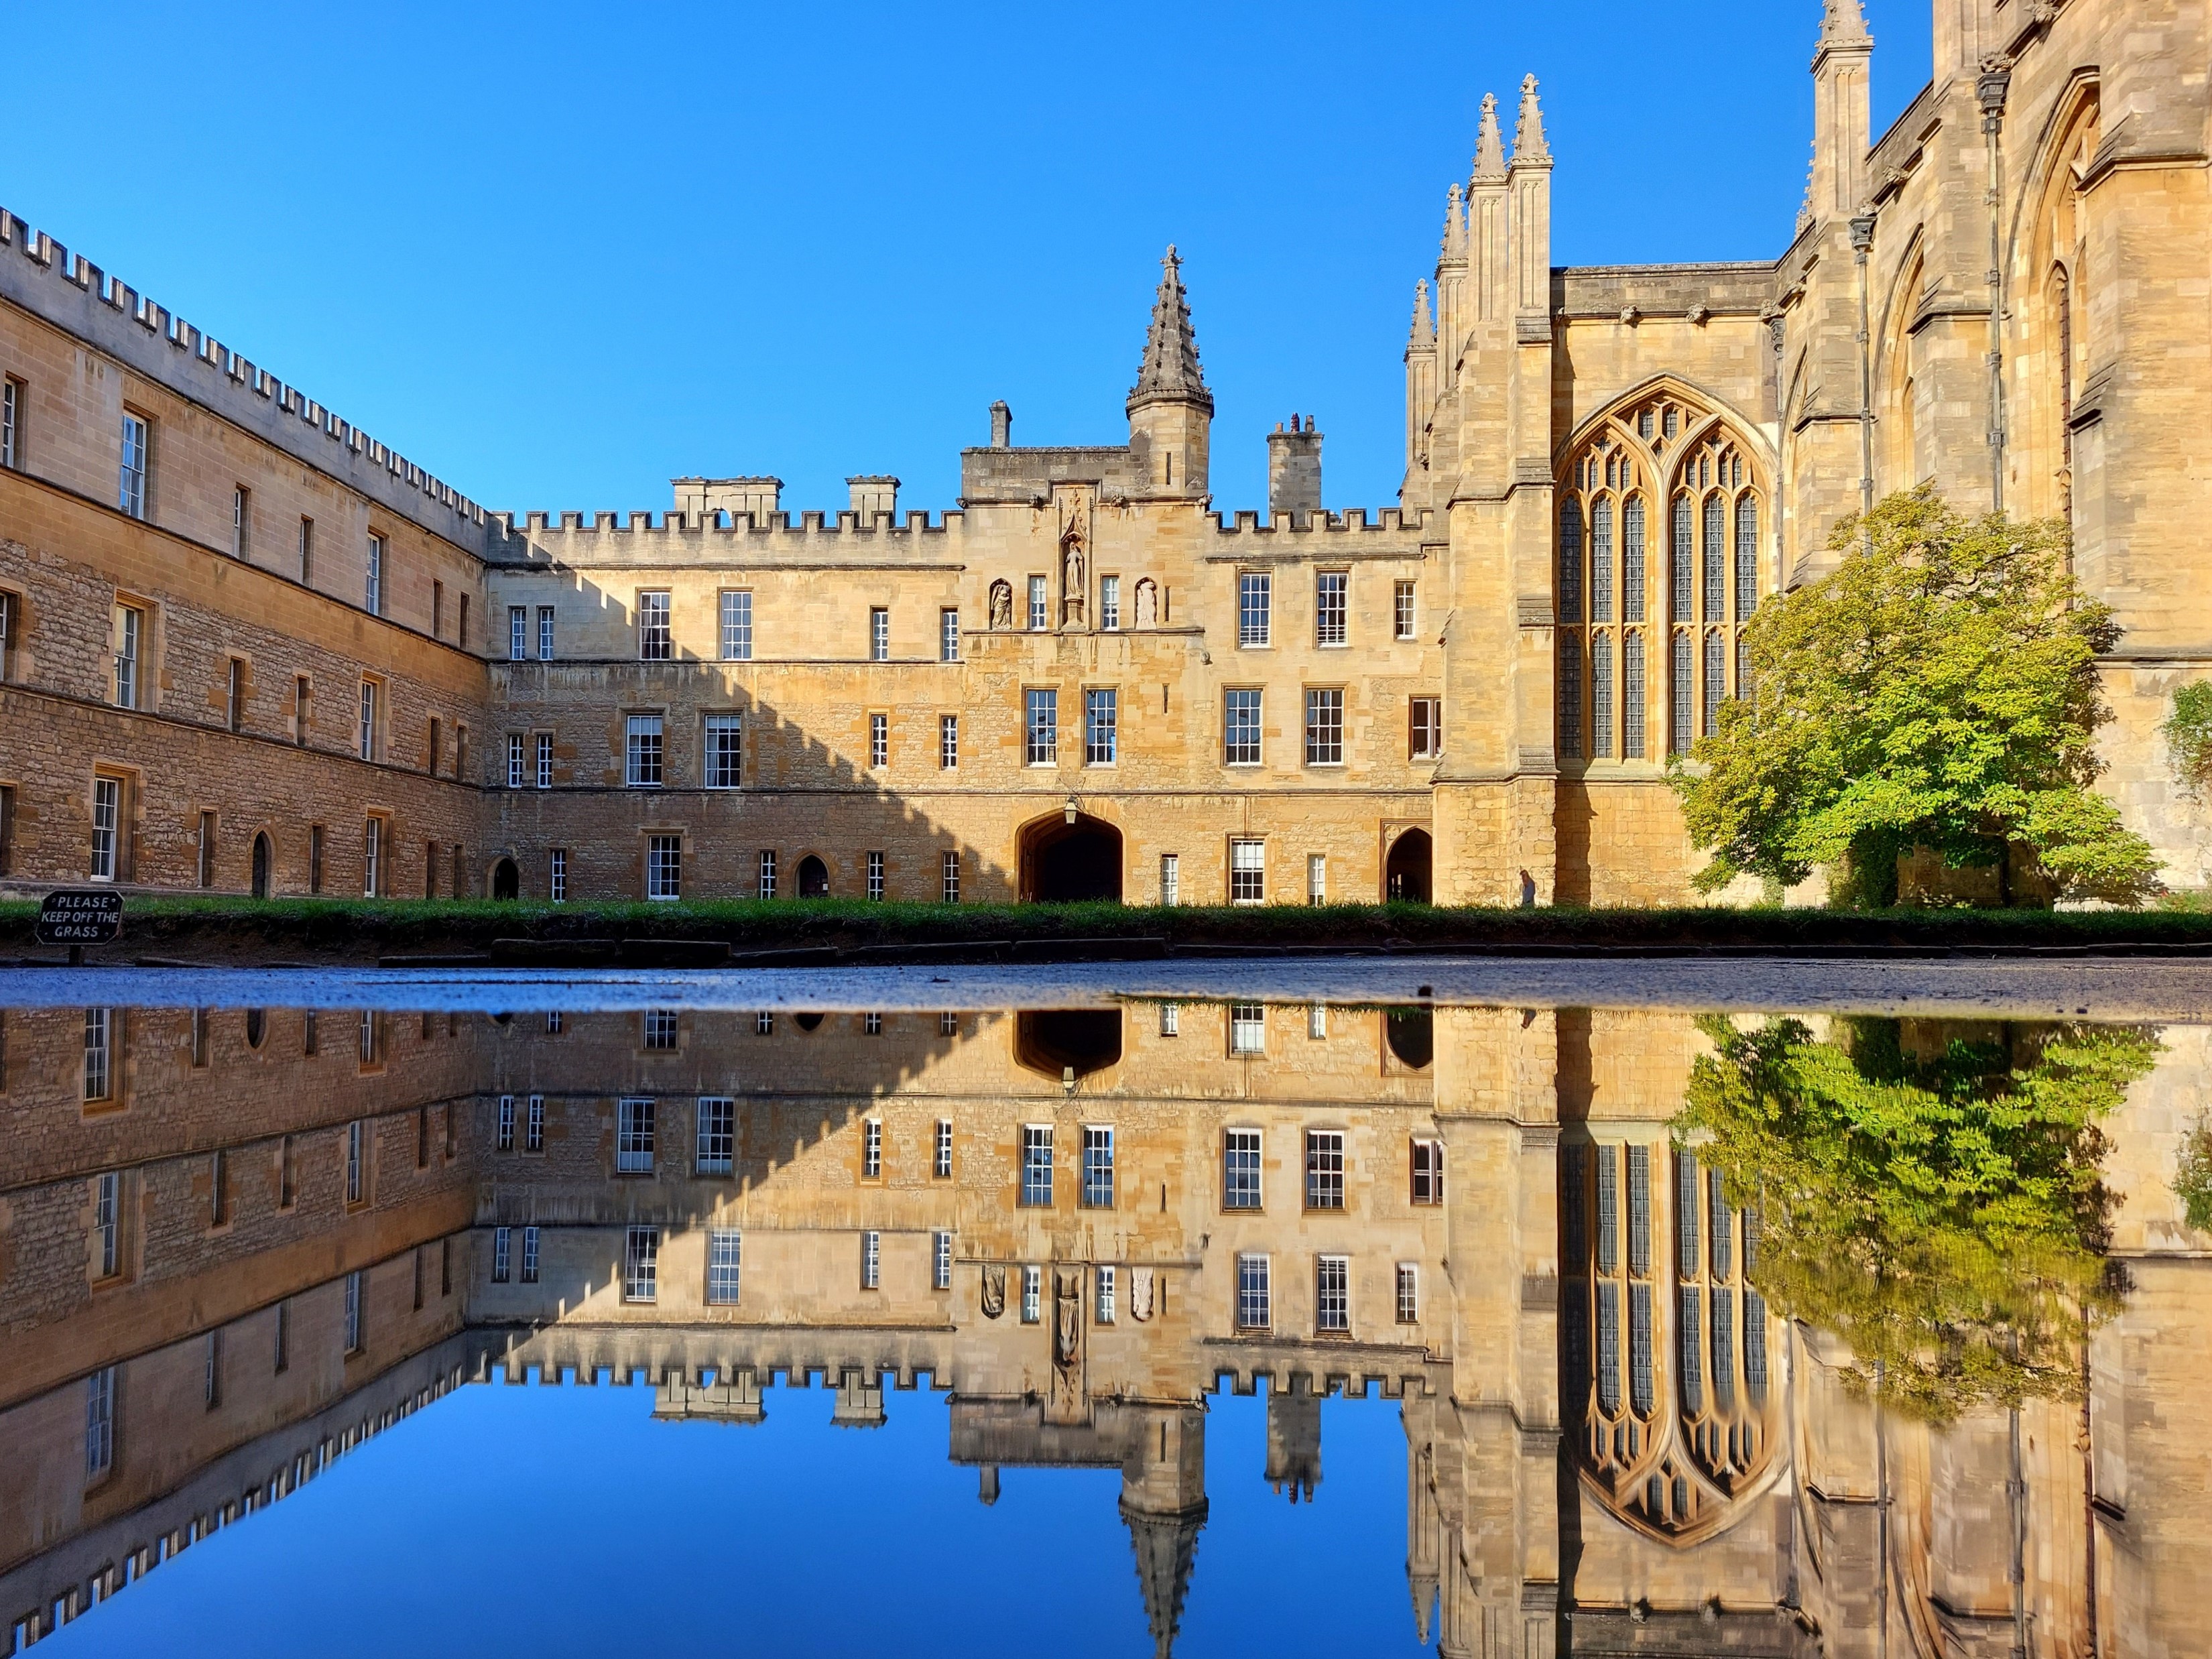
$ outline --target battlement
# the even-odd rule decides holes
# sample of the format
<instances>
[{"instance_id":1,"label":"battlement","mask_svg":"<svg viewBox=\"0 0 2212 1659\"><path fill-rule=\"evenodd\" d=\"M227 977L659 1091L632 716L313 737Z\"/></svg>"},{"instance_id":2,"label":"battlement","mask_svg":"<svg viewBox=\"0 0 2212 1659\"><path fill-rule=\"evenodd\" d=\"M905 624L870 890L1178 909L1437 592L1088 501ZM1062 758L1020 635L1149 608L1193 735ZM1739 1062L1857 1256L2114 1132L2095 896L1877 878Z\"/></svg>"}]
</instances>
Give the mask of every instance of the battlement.
<instances>
[{"instance_id":1,"label":"battlement","mask_svg":"<svg viewBox=\"0 0 2212 1659\"><path fill-rule=\"evenodd\" d=\"M489 515L500 535L509 539L498 562L506 564L535 562L556 557L586 563L593 559L718 562L736 559L908 560L943 556L964 514L955 509L933 516L927 510L877 511L866 519L854 510L752 513L638 510L630 511L529 511L519 528L507 514Z\"/></svg>"},{"instance_id":2,"label":"battlement","mask_svg":"<svg viewBox=\"0 0 2212 1659\"><path fill-rule=\"evenodd\" d=\"M0 207L0 297L112 356L131 370L174 391L441 538L488 557L495 551L504 526L475 501L289 385ZM10 247L21 258L4 258Z\"/></svg>"},{"instance_id":3,"label":"battlement","mask_svg":"<svg viewBox=\"0 0 2212 1659\"><path fill-rule=\"evenodd\" d=\"M1366 509L1294 511L1270 515L1270 521L1262 525L1257 510L1236 510L1226 523L1223 513L1209 514L1214 535L1265 538L1274 545L1269 550L1285 554L1311 547L1323 540L1349 537L1410 538L1416 545L1407 550L1411 554L1425 539L1443 539L1446 529L1430 507L1408 514L1398 507L1382 508L1371 524ZM1391 550L1374 546L1358 550L1378 555ZM1242 556L1239 552L1206 556Z\"/></svg>"}]
</instances>

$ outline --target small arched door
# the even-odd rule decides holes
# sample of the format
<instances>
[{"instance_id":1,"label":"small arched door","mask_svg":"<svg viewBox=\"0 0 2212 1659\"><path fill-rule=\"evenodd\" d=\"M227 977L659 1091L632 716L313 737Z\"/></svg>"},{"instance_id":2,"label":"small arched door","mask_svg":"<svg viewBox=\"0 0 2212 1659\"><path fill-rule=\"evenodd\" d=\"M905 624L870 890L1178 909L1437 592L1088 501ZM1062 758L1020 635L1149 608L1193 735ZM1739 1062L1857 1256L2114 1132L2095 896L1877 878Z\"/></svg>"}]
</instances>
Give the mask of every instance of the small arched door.
<instances>
[{"instance_id":1,"label":"small arched door","mask_svg":"<svg viewBox=\"0 0 2212 1659\"><path fill-rule=\"evenodd\" d=\"M491 896L495 900L515 900L519 898L520 878L518 867L513 860L503 857L495 861L491 876Z\"/></svg>"},{"instance_id":2,"label":"small arched door","mask_svg":"<svg viewBox=\"0 0 2212 1659\"><path fill-rule=\"evenodd\" d=\"M798 896L802 899L828 897L830 891L829 874L823 860L817 856L809 854L801 860L797 871Z\"/></svg>"},{"instance_id":3,"label":"small arched door","mask_svg":"<svg viewBox=\"0 0 2212 1659\"><path fill-rule=\"evenodd\" d=\"M269 836L265 831L257 834L252 846L251 864L251 888L252 897L264 899L270 896L271 873L271 849Z\"/></svg>"},{"instance_id":4,"label":"small arched door","mask_svg":"<svg viewBox=\"0 0 2212 1659\"><path fill-rule=\"evenodd\" d=\"M1401 834L1391 846L1386 863L1386 901L1393 902L1429 903L1431 893L1432 842L1428 831L1411 828Z\"/></svg>"}]
</instances>

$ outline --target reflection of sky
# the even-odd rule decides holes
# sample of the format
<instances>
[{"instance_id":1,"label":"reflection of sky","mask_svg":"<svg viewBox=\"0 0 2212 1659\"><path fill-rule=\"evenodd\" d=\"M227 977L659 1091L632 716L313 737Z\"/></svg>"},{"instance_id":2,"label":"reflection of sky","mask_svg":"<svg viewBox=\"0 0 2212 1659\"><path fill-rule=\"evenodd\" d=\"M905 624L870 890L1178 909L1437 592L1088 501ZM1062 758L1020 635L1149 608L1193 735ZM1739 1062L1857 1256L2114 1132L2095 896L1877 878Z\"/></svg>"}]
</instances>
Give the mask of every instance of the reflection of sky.
<instances>
[{"instance_id":1,"label":"reflection of sky","mask_svg":"<svg viewBox=\"0 0 2212 1659\"><path fill-rule=\"evenodd\" d=\"M769 1390L763 1425L653 1423L647 1387L468 1387L385 1431L275 1507L224 1528L52 1638L52 1652L176 1656L528 1654L538 1659L641 1652L934 1656L1030 1653L1149 1659L1152 1650L1115 1470L1006 1469L995 1508L978 1502L976 1471L947 1462L948 1407L942 1394L886 1392L887 1426L866 1431L830 1426L833 1389ZM1255 1654L1418 1652L1405 1571L1405 1442L1397 1405L1378 1400L1323 1404L1322 1480L1313 1504L1293 1507L1264 1484L1265 1401L1224 1395L1209 1401L1206 1481L1210 1502L1176 1651L1180 1659Z\"/></svg>"}]
</instances>

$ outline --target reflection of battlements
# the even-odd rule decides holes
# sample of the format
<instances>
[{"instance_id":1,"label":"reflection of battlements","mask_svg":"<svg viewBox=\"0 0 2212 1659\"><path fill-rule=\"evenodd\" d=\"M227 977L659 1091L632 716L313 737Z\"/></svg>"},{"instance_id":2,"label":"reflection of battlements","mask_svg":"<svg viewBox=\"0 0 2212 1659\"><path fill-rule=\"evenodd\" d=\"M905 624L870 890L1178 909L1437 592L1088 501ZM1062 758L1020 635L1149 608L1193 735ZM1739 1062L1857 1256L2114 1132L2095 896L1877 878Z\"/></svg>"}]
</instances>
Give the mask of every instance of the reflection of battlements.
<instances>
[{"instance_id":1,"label":"reflection of battlements","mask_svg":"<svg viewBox=\"0 0 2212 1659\"><path fill-rule=\"evenodd\" d=\"M1761 1305L1756 1228L1669 1128L1706 1036L1676 1015L1436 1009L1412 1066L1379 1012L1182 1006L1170 1036L1156 1006L1046 1030L1025 1018L837 1015L762 1031L750 1014L583 1014L478 1026L387 1017L370 1068L345 1050L343 1111L362 1113L366 1209L343 1202L344 1123L303 1079L331 1056L276 1058L301 1040L299 1015L270 1012L252 1048L236 1012L217 1016L196 1068L190 1012L134 1012L124 1027L132 1090L108 1152L138 1160L143 1284L76 1292L37 1315L24 1288L82 1274L82 1257L38 1241L98 1225L81 1160L26 1144L0 1242L27 1370L0 1423L0 1489L32 1496L0 1513L0 1590L79 1598L124 1582L174 1479L264 1491L269 1423L324 1421L436 1350L440 1371L542 1386L647 1383L662 1421L761 1425L775 1384L828 1389L833 1425L880 1426L921 1386L951 1395L950 1455L994 1498L1003 1468L1113 1468L1157 1651L1172 1642L1207 1518L1202 1440L1211 1395L1267 1390L1266 1444L1250 1472L1291 1501L1330 1502L1321 1440L1332 1396L1395 1401L1407 1456L1407 1583L1417 1627L1449 1656L1554 1644L1578 1651L1871 1656L1882 1568L1878 1494L1889 1481L1893 1632L1973 1651L2010 1632L2007 1489L2025 1493L2034 1627L2062 1631L2083 1611L2068 1563L2087 1548L2077 1404L2030 1402L2014 1443L2002 1413L1972 1413L1948 1429L1876 1417L1849 1388L1841 1345ZM2160 1593L2203 1560L2191 1449L2170 1435L2203 1383L2204 1262L2160 1183L2177 1125L2203 1109L2203 1033L2179 1031L2106 1127L2130 1300L2093 1352L2101 1603L2116 1630L2152 1628ZM241 1173L281 1148L286 1121L316 1171L287 1212ZM194 1127L224 1099L234 1214L209 1230L210 1150ZM82 1038L75 1012L12 1018L18 1057ZM112 1436L112 1474L82 1478L88 1415ZM449 1152L433 1091L464 1085ZM1941 1053L1945 1030L1903 1031L1912 1053ZM1088 1043L1072 1084L1055 1060Z\"/></svg>"}]
</instances>

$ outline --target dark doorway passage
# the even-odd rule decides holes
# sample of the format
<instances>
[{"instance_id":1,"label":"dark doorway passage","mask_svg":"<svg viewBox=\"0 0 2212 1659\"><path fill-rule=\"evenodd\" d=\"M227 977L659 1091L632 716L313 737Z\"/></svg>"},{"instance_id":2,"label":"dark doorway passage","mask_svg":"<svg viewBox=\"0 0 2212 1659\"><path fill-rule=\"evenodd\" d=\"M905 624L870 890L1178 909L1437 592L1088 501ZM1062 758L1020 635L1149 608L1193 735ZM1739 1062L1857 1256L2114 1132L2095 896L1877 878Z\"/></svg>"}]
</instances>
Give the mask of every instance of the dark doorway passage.
<instances>
[{"instance_id":1,"label":"dark doorway passage","mask_svg":"<svg viewBox=\"0 0 2212 1659\"><path fill-rule=\"evenodd\" d=\"M1017 1017L1015 1059L1024 1067L1054 1078L1082 1077L1116 1063L1121 1056L1121 1015L1119 1010L1053 1010L1022 1012Z\"/></svg>"},{"instance_id":2,"label":"dark doorway passage","mask_svg":"<svg viewBox=\"0 0 2212 1659\"><path fill-rule=\"evenodd\" d=\"M1425 1069L1432 1062L1434 1041L1432 1010L1424 1007L1398 1006L1385 1010L1385 1035L1391 1054L1401 1062L1413 1070Z\"/></svg>"},{"instance_id":3,"label":"dark doorway passage","mask_svg":"<svg viewBox=\"0 0 2212 1659\"><path fill-rule=\"evenodd\" d=\"M1119 902L1122 896L1122 836L1113 825L1079 811L1071 820L1062 814L1035 821L1023 830L1020 842L1020 891L1024 902L1073 902L1099 900Z\"/></svg>"},{"instance_id":4,"label":"dark doorway passage","mask_svg":"<svg viewBox=\"0 0 2212 1659\"><path fill-rule=\"evenodd\" d=\"M1430 903L1431 892L1432 840L1428 831L1413 828L1402 833L1391 846L1386 865L1386 901L1395 902Z\"/></svg>"},{"instance_id":5,"label":"dark doorway passage","mask_svg":"<svg viewBox=\"0 0 2212 1659\"><path fill-rule=\"evenodd\" d=\"M518 867L511 859L501 858L494 866L491 879L491 896L495 900L514 900L519 898L520 878Z\"/></svg>"},{"instance_id":6,"label":"dark doorway passage","mask_svg":"<svg viewBox=\"0 0 2212 1659\"><path fill-rule=\"evenodd\" d=\"M258 833L252 845L251 863L252 896L258 900L270 896L271 850L269 837L265 832Z\"/></svg>"},{"instance_id":7,"label":"dark doorway passage","mask_svg":"<svg viewBox=\"0 0 2212 1659\"><path fill-rule=\"evenodd\" d=\"M808 854L799 864L797 873L797 895L801 899L828 897L830 892L829 876L824 862L817 856Z\"/></svg>"}]
</instances>

